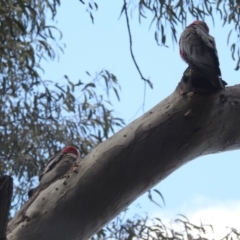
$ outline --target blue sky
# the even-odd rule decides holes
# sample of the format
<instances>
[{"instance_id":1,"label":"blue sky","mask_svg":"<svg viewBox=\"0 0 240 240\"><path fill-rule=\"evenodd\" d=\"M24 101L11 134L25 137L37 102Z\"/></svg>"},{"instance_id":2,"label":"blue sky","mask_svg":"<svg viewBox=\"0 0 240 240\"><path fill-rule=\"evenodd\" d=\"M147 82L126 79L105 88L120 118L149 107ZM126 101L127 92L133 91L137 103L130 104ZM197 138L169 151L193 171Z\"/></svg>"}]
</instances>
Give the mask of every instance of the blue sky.
<instances>
[{"instance_id":1,"label":"blue sky","mask_svg":"<svg viewBox=\"0 0 240 240\"><path fill-rule=\"evenodd\" d=\"M139 111L143 102L144 84L137 72L130 55L129 42L124 15L118 20L123 1L108 1L98 0L99 11L94 12L95 24L92 24L90 18L83 5L78 1L62 1L57 17L57 27L64 33L62 42L66 44L65 53L60 55L59 61L43 63L45 73L42 78L60 82L65 74L73 81L86 77L85 71L92 73L99 72L103 67L116 75L121 85L120 102L114 101L114 109L117 115L125 119L129 123L143 114L143 109ZM209 215L205 214L206 209L214 209L219 206L230 215L222 216L226 224L234 219L233 214L240 210L240 193L237 187L240 180L239 168L240 170L239 151L220 153L199 158L185 165L173 173L155 187L164 195L166 206L160 209L149 201L145 194L134 203L131 212L140 212L135 206L139 202L142 207L142 213L147 212L155 216L167 218L172 218L181 213L191 217L197 215L196 219L204 218L207 223L211 223L211 215L217 214L209 210ZM132 33L134 54L144 76L152 81L154 89L147 87L144 110L147 111L173 92L181 78L183 72L187 66L179 56L177 44L173 45L170 36L168 42L169 48L161 47L156 44L154 37L154 24L149 31L149 21L143 22L140 26L137 20L137 8L133 13L133 21L130 21ZM215 28L209 18L208 23L211 35L215 36L222 72L222 77L231 86L239 83L239 72L234 71L235 63L231 58L230 48L227 44L227 38L230 27L221 27L221 22L215 22ZM179 25L178 37L182 30ZM195 19L189 18L189 23ZM236 208L232 208L233 204ZM217 212L221 212L218 208Z\"/></svg>"}]
</instances>

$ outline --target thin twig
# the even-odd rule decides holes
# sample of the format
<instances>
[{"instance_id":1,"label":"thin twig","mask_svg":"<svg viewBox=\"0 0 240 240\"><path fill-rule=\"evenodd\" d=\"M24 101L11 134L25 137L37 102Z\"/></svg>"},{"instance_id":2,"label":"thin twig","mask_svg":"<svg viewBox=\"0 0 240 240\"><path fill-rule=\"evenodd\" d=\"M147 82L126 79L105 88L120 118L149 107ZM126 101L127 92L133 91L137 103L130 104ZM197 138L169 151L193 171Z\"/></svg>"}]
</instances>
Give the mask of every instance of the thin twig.
<instances>
[{"instance_id":1,"label":"thin twig","mask_svg":"<svg viewBox=\"0 0 240 240\"><path fill-rule=\"evenodd\" d=\"M142 80L148 83L151 88L153 88L153 86L152 82L148 79L144 78L144 76L143 76L139 67L135 59L135 57L133 53L132 46L132 39L130 27L128 14L127 11L127 5L126 0L122 0L124 1L123 11L124 9L126 20L127 26L129 38L130 46L130 50L131 56L136 67L140 75Z\"/></svg>"}]
</instances>

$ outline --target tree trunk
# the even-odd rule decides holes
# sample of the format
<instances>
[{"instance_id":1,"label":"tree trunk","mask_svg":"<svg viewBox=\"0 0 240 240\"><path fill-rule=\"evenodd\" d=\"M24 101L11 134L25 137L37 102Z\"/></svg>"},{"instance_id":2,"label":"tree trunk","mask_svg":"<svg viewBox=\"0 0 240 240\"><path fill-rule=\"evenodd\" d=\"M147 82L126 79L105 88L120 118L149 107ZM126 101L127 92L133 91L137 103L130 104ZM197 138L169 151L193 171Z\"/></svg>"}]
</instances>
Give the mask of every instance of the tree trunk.
<instances>
[{"instance_id":1,"label":"tree trunk","mask_svg":"<svg viewBox=\"0 0 240 240\"><path fill-rule=\"evenodd\" d=\"M78 166L75 166L67 176L55 182L47 188L40 192L34 201L26 207L8 224L8 240L51 240L55 239L62 240L86 240L123 210L138 197L158 183L184 164L202 155L224 151L239 149L240 143L240 84L219 92L207 93L197 93L191 92L187 94L183 93L180 85L172 94L142 116L104 142L100 144L89 153Z\"/></svg>"},{"instance_id":2,"label":"tree trunk","mask_svg":"<svg viewBox=\"0 0 240 240\"><path fill-rule=\"evenodd\" d=\"M12 177L5 175L0 177L0 240L6 240L6 232L9 214L10 209L11 205L12 196L13 188L13 181Z\"/></svg>"}]
</instances>

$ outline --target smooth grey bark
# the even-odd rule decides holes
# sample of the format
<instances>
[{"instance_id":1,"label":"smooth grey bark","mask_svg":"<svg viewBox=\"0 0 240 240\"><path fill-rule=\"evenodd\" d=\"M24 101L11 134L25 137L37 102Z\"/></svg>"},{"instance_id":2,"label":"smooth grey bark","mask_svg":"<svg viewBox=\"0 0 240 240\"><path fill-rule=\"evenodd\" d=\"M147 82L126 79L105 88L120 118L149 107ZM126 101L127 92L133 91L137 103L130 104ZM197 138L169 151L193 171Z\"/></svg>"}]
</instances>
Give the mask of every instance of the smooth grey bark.
<instances>
[{"instance_id":1,"label":"smooth grey bark","mask_svg":"<svg viewBox=\"0 0 240 240\"><path fill-rule=\"evenodd\" d=\"M240 143L240 84L225 90L213 93L199 94L191 92L185 95L178 89L152 109L117 133L111 138L100 144L87 155L79 165L74 167L66 177L57 181L42 191L30 205L22 212L18 214L22 220L14 223L14 219L9 223L8 240L50 240L54 239L63 240L83 240L87 239L123 210L138 197L184 164L202 155L224 151L239 149Z\"/></svg>"}]
</instances>

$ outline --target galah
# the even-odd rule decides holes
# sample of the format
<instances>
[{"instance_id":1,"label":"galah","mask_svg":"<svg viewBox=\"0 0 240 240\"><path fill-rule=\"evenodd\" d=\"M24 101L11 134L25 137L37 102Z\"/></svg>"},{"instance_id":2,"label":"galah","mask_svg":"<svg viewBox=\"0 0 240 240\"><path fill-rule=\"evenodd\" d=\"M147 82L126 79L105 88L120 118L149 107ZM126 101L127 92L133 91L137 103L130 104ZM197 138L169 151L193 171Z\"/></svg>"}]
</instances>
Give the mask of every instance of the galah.
<instances>
[{"instance_id":1,"label":"galah","mask_svg":"<svg viewBox=\"0 0 240 240\"><path fill-rule=\"evenodd\" d=\"M59 153L50 159L47 164L43 172L40 174L39 179L39 185L36 189L31 189L28 193L29 198L33 195L35 191L41 187L50 185L50 184L66 174L70 169L73 164L77 159L81 157L79 152L75 147L71 146L67 146Z\"/></svg>"},{"instance_id":2,"label":"galah","mask_svg":"<svg viewBox=\"0 0 240 240\"><path fill-rule=\"evenodd\" d=\"M218 55L214 38L209 34L209 28L205 22L196 20L188 26L186 28L181 35L179 42L180 54L183 60L188 63L188 65L196 68L199 73L210 81L212 86L216 89L224 89L223 82L221 78L221 71L219 65Z\"/></svg>"}]
</instances>

